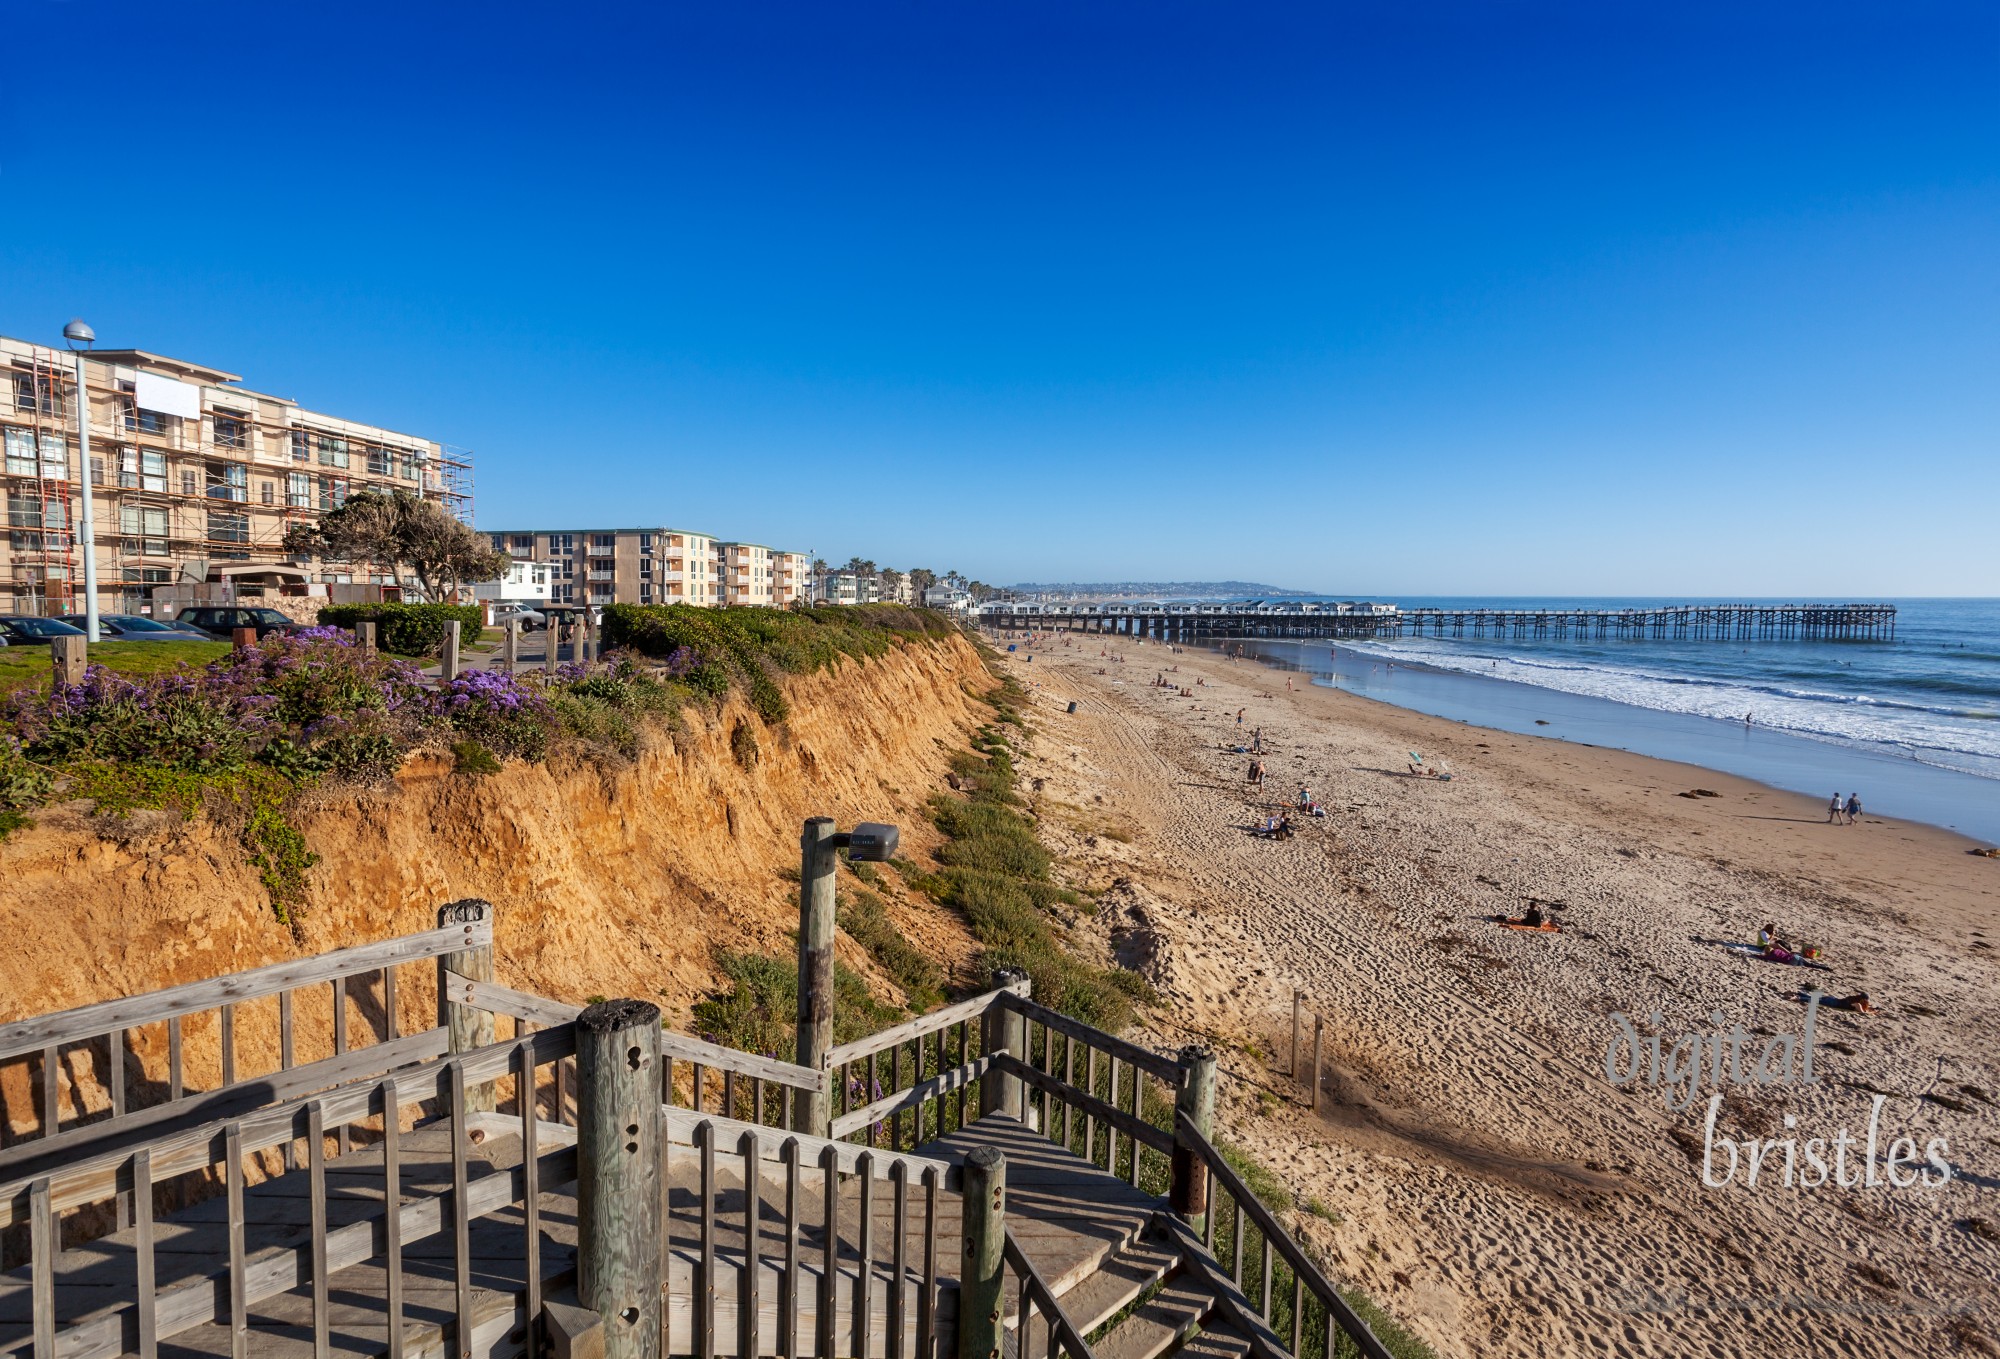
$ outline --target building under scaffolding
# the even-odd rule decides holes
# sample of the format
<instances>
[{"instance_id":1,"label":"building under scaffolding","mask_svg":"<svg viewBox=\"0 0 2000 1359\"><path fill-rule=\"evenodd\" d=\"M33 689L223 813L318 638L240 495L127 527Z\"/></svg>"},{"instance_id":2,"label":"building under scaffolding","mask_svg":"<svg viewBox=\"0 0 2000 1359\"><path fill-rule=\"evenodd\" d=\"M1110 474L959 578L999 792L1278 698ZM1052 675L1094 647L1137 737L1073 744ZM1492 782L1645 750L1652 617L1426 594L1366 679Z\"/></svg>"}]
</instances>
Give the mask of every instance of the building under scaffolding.
<instances>
[{"instance_id":1,"label":"building under scaffolding","mask_svg":"<svg viewBox=\"0 0 2000 1359\"><path fill-rule=\"evenodd\" d=\"M395 584L388 570L369 563L326 561L286 551L286 531L342 504L357 491L398 489L422 495L470 525L473 505L472 455L436 442L306 410L291 400L250 391L224 370L131 349L93 351L85 361L100 609L139 613L160 587L232 587L238 597L325 596L331 587ZM0 557L0 612L56 614L82 611L83 574L77 521L80 499L74 355L0 336L0 438L4 438L5 555Z\"/></svg>"}]
</instances>

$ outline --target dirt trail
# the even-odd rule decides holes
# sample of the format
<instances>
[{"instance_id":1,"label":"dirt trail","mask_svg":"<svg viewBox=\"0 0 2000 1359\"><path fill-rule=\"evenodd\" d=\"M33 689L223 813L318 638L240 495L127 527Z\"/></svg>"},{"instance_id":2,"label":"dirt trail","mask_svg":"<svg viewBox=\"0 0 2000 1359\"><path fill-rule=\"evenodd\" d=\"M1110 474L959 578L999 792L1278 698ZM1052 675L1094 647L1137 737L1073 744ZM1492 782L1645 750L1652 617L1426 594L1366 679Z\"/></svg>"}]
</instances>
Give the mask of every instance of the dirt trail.
<instances>
[{"instance_id":1,"label":"dirt trail","mask_svg":"<svg viewBox=\"0 0 2000 1359\"><path fill-rule=\"evenodd\" d=\"M1848 832L1811 824L1808 801L1669 762L1468 728L1317 688L1288 694L1283 673L1215 656L1092 639L1016 653L1015 674L1035 689L1041 733L1025 763L1049 839L1079 882L1108 891L1080 934L1146 972L1169 1000L1167 1040L1216 1042L1236 1079L1225 1127L1343 1223L1296 1215L1341 1270L1451 1354L1673 1356L1975 1353L2000 1327L2000 1248L1957 1224L2000 1221L1991 1139L1999 989L1984 936L2000 902L2000 875L1944 832L1874 820ZM1883 1136L1947 1137L1957 1177L1946 1189L1700 1185L1705 1086L1691 1109L1669 1110L1657 1090L1618 1089L1603 1073L1614 1010L1675 1036L1738 1024L1757 1037L1800 1030L1802 971L1725 950L1768 920L1829 947L1831 991L1865 990L1887 1002L1873 1017L1820 1012L1817 1084L1728 1092L1719 1136L1865 1136L1871 1091L1888 1092ZM1293 985L1325 1016L1329 1076L1318 1116L1285 1072ZM1285 843L1249 833L1303 782L1330 813ZM1490 923L1532 895L1569 902L1563 934L1521 934ZM1409 749L1444 755L1459 775L1447 784L1407 776ZM1262 727L1269 778L1261 797L1245 783L1252 732ZM1173 688L1149 683L1171 664ZM1721 798L1676 797L1700 785Z\"/></svg>"}]
</instances>

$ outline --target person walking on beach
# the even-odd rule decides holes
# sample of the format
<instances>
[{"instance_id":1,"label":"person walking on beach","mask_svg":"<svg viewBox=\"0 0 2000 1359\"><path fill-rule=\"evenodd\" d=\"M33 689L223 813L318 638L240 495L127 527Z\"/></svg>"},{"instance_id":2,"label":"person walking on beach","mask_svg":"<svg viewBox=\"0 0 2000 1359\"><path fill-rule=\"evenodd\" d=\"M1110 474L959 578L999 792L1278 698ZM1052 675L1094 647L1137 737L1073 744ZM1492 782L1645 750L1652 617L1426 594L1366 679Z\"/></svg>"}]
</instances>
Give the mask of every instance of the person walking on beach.
<instances>
[{"instance_id":1,"label":"person walking on beach","mask_svg":"<svg viewBox=\"0 0 2000 1359\"><path fill-rule=\"evenodd\" d=\"M1829 825L1840 822L1844 812L1844 805L1840 795L1836 792L1832 797L1830 801L1827 820Z\"/></svg>"},{"instance_id":2,"label":"person walking on beach","mask_svg":"<svg viewBox=\"0 0 2000 1359\"><path fill-rule=\"evenodd\" d=\"M1845 822L1850 825L1857 823L1862 810L1858 792L1849 795L1844 806Z\"/></svg>"}]
</instances>

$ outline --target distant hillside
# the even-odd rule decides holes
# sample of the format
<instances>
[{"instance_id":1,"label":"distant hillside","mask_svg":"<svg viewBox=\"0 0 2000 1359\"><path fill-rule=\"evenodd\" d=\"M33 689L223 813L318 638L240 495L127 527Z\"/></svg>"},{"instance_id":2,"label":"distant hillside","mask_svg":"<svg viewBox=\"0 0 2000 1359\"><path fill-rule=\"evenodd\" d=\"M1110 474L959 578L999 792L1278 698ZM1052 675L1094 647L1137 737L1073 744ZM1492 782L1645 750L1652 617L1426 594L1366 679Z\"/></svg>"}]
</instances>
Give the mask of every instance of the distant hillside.
<instances>
[{"instance_id":1,"label":"distant hillside","mask_svg":"<svg viewBox=\"0 0 2000 1359\"><path fill-rule=\"evenodd\" d=\"M1221 599L1297 597L1311 593L1255 582L1230 580L1226 581L1130 581L1083 583L1025 583L1006 587L1019 594L1098 599L1145 598Z\"/></svg>"}]
</instances>

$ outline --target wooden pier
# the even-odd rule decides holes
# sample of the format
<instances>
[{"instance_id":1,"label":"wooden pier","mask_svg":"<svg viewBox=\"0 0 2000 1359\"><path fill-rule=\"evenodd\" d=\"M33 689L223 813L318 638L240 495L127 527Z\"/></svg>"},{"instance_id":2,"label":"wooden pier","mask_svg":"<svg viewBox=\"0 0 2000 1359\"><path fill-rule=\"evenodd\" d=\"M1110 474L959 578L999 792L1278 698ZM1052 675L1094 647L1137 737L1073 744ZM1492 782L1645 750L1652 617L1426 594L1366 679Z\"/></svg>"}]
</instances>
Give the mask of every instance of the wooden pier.
<instances>
[{"instance_id":1,"label":"wooden pier","mask_svg":"<svg viewBox=\"0 0 2000 1359\"><path fill-rule=\"evenodd\" d=\"M1421 608L1363 612L1304 606L990 606L979 614L982 624L1006 633L1045 632L1131 636L1180 641L1237 638L1373 638L1434 637L1544 640L1893 641L1896 628L1896 605L1858 604L1695 604L1636 609Z\"/></svg>"},{"instance_id":2,"label":"wooden pier","mask_svg":"<svg viewBox=\"0 0 2000 1359\"><path fill-rule=\"evenodd\" d=\"M11 1141L0 1152L0 1359L515 1359L661 1359L668 1355L856 1359L1159 1359L1184 1350L1190 1359L1389 1358L1315 1262L1243 1184L1211 1141L1216 1061L1200 1049L1161 1055L1036 1005L1024 977L795 1066L664 1030L653 1005L617 1000L580 1009L498 985L486 902L445 906L436 931L0 1026L0 1084ZM278 1054L275 1069L251 1070L251 1053ZM435 996L435 1024L406 1022Z\"/></svg>"}]
</instances>

